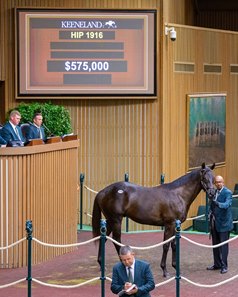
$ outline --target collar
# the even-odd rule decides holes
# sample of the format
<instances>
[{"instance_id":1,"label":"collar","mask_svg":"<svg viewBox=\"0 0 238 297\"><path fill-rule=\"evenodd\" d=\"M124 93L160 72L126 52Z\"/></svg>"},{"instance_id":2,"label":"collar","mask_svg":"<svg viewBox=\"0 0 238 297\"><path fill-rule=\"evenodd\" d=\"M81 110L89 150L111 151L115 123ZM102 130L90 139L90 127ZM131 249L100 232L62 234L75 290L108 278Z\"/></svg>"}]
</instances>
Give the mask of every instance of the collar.
<instances>
[{"instance_id":1,"label":"collar","mask_svg":"<svg viewBox=\"0 0 238 297\"><path fill-rule=\"evenodd\" d=\"M134 272L135 262L135 258L134 261L132 265L130 266ZM127 269L128 271L128 267L127 265Z\"/></svg>"},{"instance_id":2,"label":"collar","mask_svg":"<svg viewBox=\"0 0 238 297\"><path fill-rule=\"evenodd\" d=\"M38 129L40 129L40 126L38 126L34 123L32 124Z\"/></svg>"},{"instance_id":3,"label":"collar","mask_svg":"<svg viewBox=\"0 0 238 297\"><path fill-rule=\"evenodd\" d=\"M15 130L15 129L17 126L13 124L13 123L9 121L10 124L14 130Z\"/></svg>"}]
</instances>

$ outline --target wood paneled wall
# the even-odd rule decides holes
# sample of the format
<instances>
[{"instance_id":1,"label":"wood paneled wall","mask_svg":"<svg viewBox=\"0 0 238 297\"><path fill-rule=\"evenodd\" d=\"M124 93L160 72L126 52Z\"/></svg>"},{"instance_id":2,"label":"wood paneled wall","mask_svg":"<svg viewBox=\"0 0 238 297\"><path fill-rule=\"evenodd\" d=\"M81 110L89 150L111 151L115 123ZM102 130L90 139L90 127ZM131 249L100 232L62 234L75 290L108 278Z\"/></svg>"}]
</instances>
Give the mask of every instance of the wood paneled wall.
<instances>
[{"instance_id":1,"label":"wood paneled wall","mask_svg":"<svg viewBox=\"0 0 238 297\"><path fill-rule=\"evenodd\" d=\"M18 104L14 97L14 53L13 6L21 6L79 8L132 9L141 8L158 10L157 31L157 48L158 96L155 100L135 99L88 100L84 99L76 100L56 100L56 104L62 104L70 110L74 132L79 135L81 145L79 149L79 172L85 173L85 185L96 191L113 182L124 179L124 174L128 172L130 181L143 185L150 186L159 184L161 174L165 173L165 182L169 182L187 172L187 122L186 95L191 93L218 92L227 92L227 125L226 166L215 171L225 176L228 186L232 188L238 179L238 167L235 148L238 138L236 134L237 128L237 75L228 73L230 63L237 64L237 35L231 32L225 32L185 26L193 24L194 19L192 1L186 0L89 0L69 0L65 1L55 0L9 0L0 2L1 12L1 50L4 54L0 56L0 80L5 81L5 110ZM203 73L203 63L218 63L223 65L221 75L208 75ZM179 73L174 71L175 62L195 63L195 73ZM171 23L177 30L177 42L171 42L164 34L164 23ZM95 194L85 190L84 197L84 212L91 214L93 201ZM205 201L203 194L191 208L191 215L196 213L197 204ZM91 224L90 216L84 214L84 223ZM147 229L147 226L138 226L131 223L132 228Z\"/></svg>"},{"instance_id":2,"label":"wood paneled wall","mask_svg":"<svg viewBox=\"0 0 238 297\"><path fill-rule=\"evenodd\" d=\"M76 162L78 158L78 148L79 142L76 140L67 142L20 148L2 148L0 151L0 246L2 247L10 245L23 238L26 238L25 224L27 220L31 220L33 225L33 237L45 243L56 244L68 244L77 242L77 182L78 174ZM9 249L0 252L0 268L13 268L27 266L27 240ZM72 250L72 248L60 248L46 247L33 241L33 247L32 260L33 264L39 263Z\"/></svg>"},{"instance_id":3,"label":"wood paneled wall","mask_svg":"<svg viewBox=\"0 0 238 297\"><path fill-rule=\"evenodd\" d=\"M214 28L226 30L238 31L238 22L237 20L238 10L223 11L219 11L214 10L210 11L200 11L196 14L195 21L196 26L211 28Z\"/></svg>"},{"instance_id":4,"label":"wood paneled wall","mask_svg":"<svg viewBox=\"0 0 238 297\"><path fill-rule=\"evenodd\" d=\"M237 126L237 122L238 110L237 106L238 92L238 73L231 73L231 65L238 65L238 58L237 54L238 44L238 33L185 26L174 24L170 24L170 26L175 26L177 33L177 39L174 43L164 35L163 78L164 82L163 103L163 148L163 169L167 174L169 179L172 180L182 172L186 171L187 155L188 116L186 98L186 94L211 93L227 93L226 106L226 165L216 169L215 172L224 176L227 186L233 190L235 184L238 180L238 165L236 147L238 143ZM204 73L204 64L214 65L213 64L221 65L222 73ZM194 73L183 71L175 71L177 63L194 65ZM204 199L201 194L199 199L195 200L195 204L191 207L190 214L195 216L198 203L204 203ZM170 140L166 142L166 137Z\"/></svg>"}]
</instances>

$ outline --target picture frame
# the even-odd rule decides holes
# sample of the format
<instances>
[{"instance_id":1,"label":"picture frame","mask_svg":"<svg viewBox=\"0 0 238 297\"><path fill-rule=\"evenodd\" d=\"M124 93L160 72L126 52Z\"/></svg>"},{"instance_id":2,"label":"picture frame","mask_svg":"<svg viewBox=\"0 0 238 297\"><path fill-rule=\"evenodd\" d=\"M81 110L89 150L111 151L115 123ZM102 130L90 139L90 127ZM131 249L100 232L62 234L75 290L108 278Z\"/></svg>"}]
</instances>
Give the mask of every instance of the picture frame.
<instances>
[{"instance_id":1,"label":"picture frame","mask_svg":"<svg viewBox=\"0 0 238 297\"><path fill-rule=\"evenodd\" d=\"M15 93L16 99L35 99L43 98L60 99L125 98L133 98L137 97L145 99L155 98L157 94L156 63L156 32L157 10L135 9L131 10L83 9L47 9L15 7L15 14Z\"/></svg>"},{"instance_id":2,"label":"picture frame","mask_svg":"<svg viewBox=\"0 0 238 297\"><path fill-rule=\"evenodd\" d=\"M188 159L187 164L188 170L200 167L203 162L209 165L214 163L218 166L225 166L225 154L226 132L226 94L222 93L220 94L197 94L187 95L187 115L188 113L187 122L188 131L187 136L187 153Z\"/></svg>"}]
</instances>

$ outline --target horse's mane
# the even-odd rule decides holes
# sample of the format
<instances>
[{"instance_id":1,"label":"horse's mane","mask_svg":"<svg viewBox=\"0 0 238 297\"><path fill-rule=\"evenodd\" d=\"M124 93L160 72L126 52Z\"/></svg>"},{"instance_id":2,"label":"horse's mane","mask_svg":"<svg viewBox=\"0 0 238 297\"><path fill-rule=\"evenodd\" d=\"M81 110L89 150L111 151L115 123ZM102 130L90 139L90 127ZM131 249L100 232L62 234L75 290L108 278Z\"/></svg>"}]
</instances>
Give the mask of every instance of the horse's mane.
<instances>
[{"instance_id":1,"label":"horse's mane","mask_svg":"<svg viewBox=\"0 0 238 297\"><path fill-rule=\"evenodd\" d=\"M182 186L192 179L196 177L197 177L197 175L200 170L201 169L196 169L186 174L171 182L166 185L168 185L172 188L176 188Z\"/></svg>"}]
</instances>

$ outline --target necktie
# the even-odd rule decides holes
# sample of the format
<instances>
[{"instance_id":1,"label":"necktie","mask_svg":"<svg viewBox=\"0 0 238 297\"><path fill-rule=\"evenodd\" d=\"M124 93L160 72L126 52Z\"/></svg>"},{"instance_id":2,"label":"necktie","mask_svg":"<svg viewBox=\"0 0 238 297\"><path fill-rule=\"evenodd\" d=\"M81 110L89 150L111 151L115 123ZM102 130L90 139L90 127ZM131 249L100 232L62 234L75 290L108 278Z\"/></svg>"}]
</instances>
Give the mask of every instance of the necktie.
<instances>
[{"instance_id":1,"label":"necktie","mask_svg":"<svg viewBox=\"0 0 238 297\"><path fill-rule=\"evenodd\" d=\"M218 189L216 192L215 201L216 201L220 193L220 191Z\"/></svg>"},{"instance_id":2,"label":"necktie","mask_svg":"<svg viewBox=\"0 0 238 297\"><path fill-rule=\"evenodd\" d=\"M128 281L131 283L133 283L134 279L133 281L132 271L132 268L130 267L128 267Z\"/></svg>"},{"instance_id":3,"label":"necktie","mask_svg":"<svg viewBox=\"0 0 238 297\"><path fill-rule=\"evenodd\" d=\"M40 128L38 128L39 134L39 136L42 140L42 133Z\"/></svg>"},{"instance_id":4,"label":"necktie","mask_svg":"<svg viewBox=\"0 0 238 297\"><path fill-rule=\"evenodd\" d=\"M15 127L15 132L19 140L21 140L20 134L19 133L17 127Z\"/></svg>"}]
</instances>

